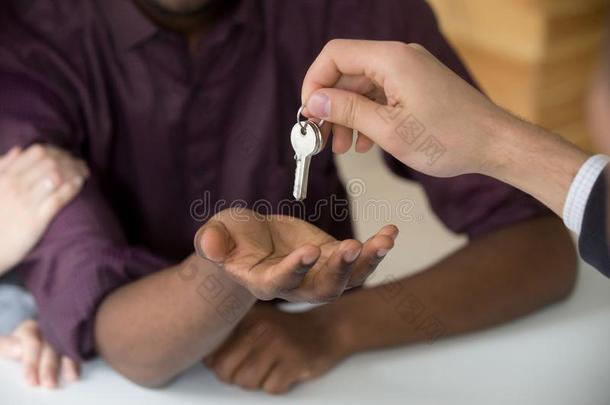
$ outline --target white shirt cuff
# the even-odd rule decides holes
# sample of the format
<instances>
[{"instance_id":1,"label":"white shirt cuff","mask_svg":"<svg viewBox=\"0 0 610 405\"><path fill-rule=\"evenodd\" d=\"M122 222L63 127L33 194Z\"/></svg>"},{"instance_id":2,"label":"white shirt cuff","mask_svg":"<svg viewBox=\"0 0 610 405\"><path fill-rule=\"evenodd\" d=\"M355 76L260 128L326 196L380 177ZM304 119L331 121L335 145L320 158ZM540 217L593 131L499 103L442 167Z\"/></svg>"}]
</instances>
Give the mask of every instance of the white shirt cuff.
<instances>
[{"instance_id":1,"label":"white shirt cuff","mask_svg":"<svg viewBox=\"0 0 610 405\"><path fill-rule=\"evenodd\" d=\"M580 234L586 206L591 192L597 180L606 166L610 161L610 157L603 155L596 155L589 158L580 168L571 185L564 205L563 214L563 219L565 224L569 229L577 234Z\"/></svg>"}]
</instances>

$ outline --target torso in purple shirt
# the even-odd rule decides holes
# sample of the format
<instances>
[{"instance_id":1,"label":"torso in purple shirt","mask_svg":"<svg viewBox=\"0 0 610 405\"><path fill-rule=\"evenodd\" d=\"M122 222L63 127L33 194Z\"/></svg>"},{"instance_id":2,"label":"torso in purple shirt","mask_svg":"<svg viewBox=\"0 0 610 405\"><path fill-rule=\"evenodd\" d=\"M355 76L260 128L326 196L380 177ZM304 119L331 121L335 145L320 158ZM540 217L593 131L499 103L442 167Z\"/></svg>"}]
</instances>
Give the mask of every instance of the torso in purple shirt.
<instances>
[{"instance_id":1,"label":"torso in purple shirt","mask_svg":"<svg viewBox=\"0 0 610 405\"><path fill-rule=\"evenodd\" d=\"M294 163L289 137L300 102L300 85L310 63L328 40L339 37L393 40L421 43L468 81L467 72L439 32L429 6L422 0L268 0L243 0L207 33L194 52L190 52L183 38L154 26L129 0L11 0L17 10L7 11L7 5L0 6L5 13L0 28L0 105L0 153L15 145L39 141L56 143L86 157L95 179L60 215L40 244L21 267L41 307L41 326L60 350L75 357L92 355L91 318L102 297L114 288L184 258L192 252L192 238L198 226L215 211L234 203L276 212L292 207L291 198ZM482 176L463 176L452 179L433 179L410 170L388 157L389 167L401 176L421 182L434 210L450 229L473 237L544 212L535 201L508 186ZM346 197L329 147L313 159L304 214L317 225L339 238L351 236L349 215L336 215Z\"/></svg>"}]
</instances>

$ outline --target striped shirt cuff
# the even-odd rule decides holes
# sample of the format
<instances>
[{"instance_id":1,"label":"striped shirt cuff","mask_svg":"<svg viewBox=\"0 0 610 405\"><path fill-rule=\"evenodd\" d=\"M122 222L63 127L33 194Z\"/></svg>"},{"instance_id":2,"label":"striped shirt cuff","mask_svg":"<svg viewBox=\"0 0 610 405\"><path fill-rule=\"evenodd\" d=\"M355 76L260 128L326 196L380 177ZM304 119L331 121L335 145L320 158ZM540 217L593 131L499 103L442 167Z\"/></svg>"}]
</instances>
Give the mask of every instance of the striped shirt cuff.
<instances>
[{"instance_id":1,"label":"striped shirt cuff","mask_svg":"<svg viewBox=\"0 0 610 405\"><path fill-rule=\"evenodd\" d=\"M591 157L581 166L570 187L563 210L563 219L565 224L569 229L577 234L580 234L585 211L588 200L593 187L598 178L606 166L610 161L610 157L603 155L596 155Z\"/></svg>"}]
</instances>

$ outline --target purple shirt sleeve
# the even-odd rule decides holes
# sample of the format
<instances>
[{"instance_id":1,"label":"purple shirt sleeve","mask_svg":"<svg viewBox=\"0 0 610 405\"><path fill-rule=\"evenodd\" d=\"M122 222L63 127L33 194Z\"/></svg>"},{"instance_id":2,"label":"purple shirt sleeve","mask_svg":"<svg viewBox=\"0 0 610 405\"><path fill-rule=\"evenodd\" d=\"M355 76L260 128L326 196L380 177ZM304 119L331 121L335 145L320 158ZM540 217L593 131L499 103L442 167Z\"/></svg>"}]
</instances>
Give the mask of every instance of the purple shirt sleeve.
<instances>
[{"instance_id":1,"label":"purple shirt sleeve","mask_svg":"<svg viewBox=\"0 0 610 405\"><path fill-rule=\"evenodd\" d=\"M180 38L153 25L130 0L11 0L0 2L0 154L15 144L50 142L86 159L94 175L83 191L56 219L42 241L20 267L41 308L40 322L47 337L62 352L76 358L87 358L95 352L92 335L96 305L112 290L170 264L159 255L177 261L192 252L192 236L202 221L192 213L193 202L209 198L209 206L238 200L252 203L263 199L277 205L290 195L293 151L285 137L292 126L300 95L300 79L323 45L331 38L361 38L422 43L462 77L472 79L440 33L430 8L424 0L294 1L242 0L236 10L213 27L194 55L187 54ZM544 211L534 200L506 185L481 176L452 179L431 179L390 160L390 167L403 177L418 180L427 192L432 208L452 230L476 236ZM313 161L309 203L345 196L329 148ZM337 222L327 206L316 225L343 238L351 234L349 218ZM14 17L3 18L5 4L12 5ZM158 221L158 217L172 212L172 221ZM147 246L155 255L132 244ZM231 113L240 110L239 120ZM257 171L259 176L243 176Z\"/></svg>"},{"instance_id":2,"label":"purple shirt sleeve","mask_svg":"<svg viewBox=\"0 0 610 405\"><path fill-rule=\"evenodd\" d=\"M122 285L169 265L168 261L154 255L144 249L129 246L116 218L99 191L94 178L87 182L81 193L55 218L44 237L17 269L23 276L27 287L33 294L39 308L40 325L44 335L56 349L74 359L83 360L94 355L93 323L97 306L108 293ZM80 130L71 112L77 108L62 102L62 96L53 92L52 88L27 73L28 69L22 69L20 73L14 73L11 65L19 61L12 55L8 55L5 50L0 49L0 113L0 154L15 145L28 145L32 143L50 143L62 146L76 154L80 152Z\"/></svg>"},{"instance_id":3,"label":"purple shirt sleeve","mask_svg":"<svg viewBox=\"0 0 610 405\"><path fill-rule=\"evenodd\" d=\"M472 239L514 224L518 222L544 215L553 215L551 211L532 197L504 183L483 175L464 175L451 178L436 178L412 171L391 156L385 155L385 159L391 170L400 176L413 179L422 185L427 196L431 208L448 229L456 233L465 234Z\"/></svg>"},{"instance_id":4,"label":"purple shirt sleeve","mask_svg":"<svg viewBox=\"0 0 610 405\"><path fill-rule=\"evenodd\" d=\"M58 215L39 244L29 255L19 268L23 275L28 289L33 293L39 308L40 325L44 335L55 348L72 358L82 360L92 357L95 353L93 330L96 308L108 294L119 287L170 265L167 261L152 254L144 249L128 245L114 216L97 190L93 181L89 181L77 198Z\"/></svg>"}]
</instances>

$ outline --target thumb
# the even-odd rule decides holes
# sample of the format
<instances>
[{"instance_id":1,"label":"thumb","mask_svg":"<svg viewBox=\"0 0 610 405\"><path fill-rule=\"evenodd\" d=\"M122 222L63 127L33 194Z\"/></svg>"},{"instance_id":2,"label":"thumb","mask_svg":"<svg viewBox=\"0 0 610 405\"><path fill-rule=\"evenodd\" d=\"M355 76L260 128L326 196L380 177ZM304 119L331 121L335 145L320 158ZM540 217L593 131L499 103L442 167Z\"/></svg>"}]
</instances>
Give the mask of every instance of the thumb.
<instances>
[{"instance_id":1,"label":"thumb","mask_svg":"<svg viewBox=\"0 0 610 405\"><path fill-rule=\"evenodd\" d=\"M12 360L19 361L21 357L22 347L18 339L13 337L3 336L0 339L0 357Z\"/></svg>"},{"instance_id":2,"label":"thumb","mask_svg":"<svg viewBox=\"0 0 610 405\"><path fill-rule=\"evenodd\" d=\"M398 114L392 114L392 107L377 103L360 94L344 90L332 88L327 88L315 91L307 101L305 113L311 116L358 131L364 134L386 151L393 145L393 131L403 117Z\"/></svg>"},{"instance_id":3,"label":"thumb","mask_svg":"<svg viewBox=\"0 0 610 405\"><path fill-rule=\"evenodd\" d=\"M220 264L225 261L228 256L235 246L235 244L228 230L222 221L215 220L211 220L199 230L195 238L195 249L199 256Z\"/></svg>"}]
</instances>

